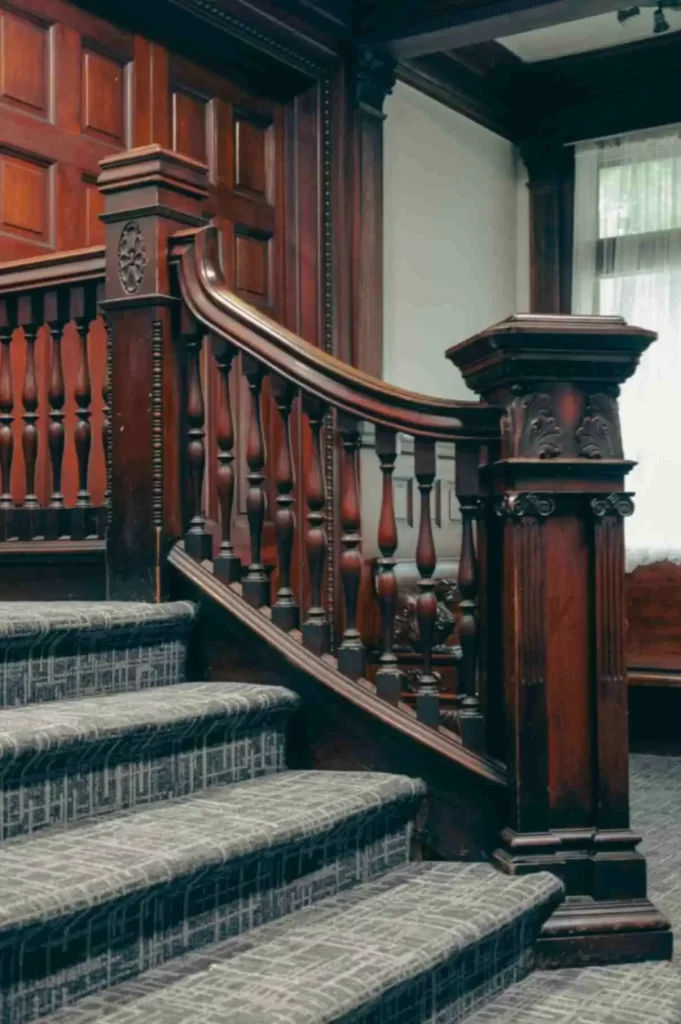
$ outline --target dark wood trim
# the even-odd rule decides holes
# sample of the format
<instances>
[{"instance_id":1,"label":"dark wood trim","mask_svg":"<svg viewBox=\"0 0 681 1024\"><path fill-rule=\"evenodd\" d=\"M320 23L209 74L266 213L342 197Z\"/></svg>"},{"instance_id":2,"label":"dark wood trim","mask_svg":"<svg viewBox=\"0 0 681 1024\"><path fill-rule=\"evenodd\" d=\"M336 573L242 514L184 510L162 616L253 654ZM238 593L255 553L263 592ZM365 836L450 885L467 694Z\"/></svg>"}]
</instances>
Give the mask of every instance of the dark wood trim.
<instances>
[{"instance_id":1,"label":"dark wood trim","mask_svg":"<svg viewBox=\"0 0 681 1024\"><path fill-rule=\"evenodd\" d=\"M528 171L528 187L530 194L530 312L544 314L566 314L571 312L574 214L574 184L575 164L573 148L562 145L560 141L532 138L524 141L521 146L521 152Z\"/></svg>"},{"instance_id":2,"label":"dark wood trim","mask_svg":"<svg viewBox=\"0 0 681 1024\"><path fill-rule=\"evenodd\" d=\"M372 688L362 680L354 682L338 671L335 658L328 656L321 659L304 648L297 633L284 633L272 623L270 609L253 609L242 597L240 584L224 585L214 576L210 560L198 565L185 551L183 543L177 543L170 553L169 560L171 566L198 589L203 596L219 605L266 643L270 649L275 649L292 666L310 675L321 685L372 716L375 721L388 725L392 730L410 737L423 746L464 768L492 786L504 788L506 784L505 769L499 762L464 748L455 736L445 731L431 729L421 724L407 705L396 708L380 699Z\"/></svg>"},{"instance_id":3,"label":"dark wood trim","mask_svg":"<svg viewBox=\"0 0 681 1024\"><path fill-rule=\"evenodd\" d=\"M485 0L426 0L364 0L361 4L360 32L369 42L383 44L394 57L402 59L495 39L613 10L618 6L616 0Z\"/></svg>"},{"instance_id":4,"label":"dark wood trim","mask_svg":"<svg viewBox=\"0 0 681 1024\"><path fill-rule=\"evenodd\" d=\"M486 128L510 140L515 140L517 134L515 113L510 98L509 85L521 71L523 63L502 46L493 42L461 49L402 59L397 66L397 78Z\"/></svg>"},{"instance_id":5,"label":"dark wood trim","mask_svg":"<svg viewBox=\"0 0 681 1024\"><path fill-rule=\"evenodd\" d=\"M663 670L650 668L630 667L627 672L629 687L659 687L681 689L681 671L671 670Z\"/></svg>"}]
</instances>

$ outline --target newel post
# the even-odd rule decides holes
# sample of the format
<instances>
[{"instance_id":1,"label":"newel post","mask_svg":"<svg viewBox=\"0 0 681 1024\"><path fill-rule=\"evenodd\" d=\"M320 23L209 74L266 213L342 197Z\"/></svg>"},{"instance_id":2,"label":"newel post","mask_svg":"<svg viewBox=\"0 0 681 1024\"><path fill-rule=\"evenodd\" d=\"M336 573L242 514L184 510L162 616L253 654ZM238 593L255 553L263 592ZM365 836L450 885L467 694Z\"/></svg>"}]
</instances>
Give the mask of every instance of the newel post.
<instances>
[{"instance_id":1,"label":"newel post","mask_svg":"<svg viewBox=\"0 0 681 1024\"><path fill-rule=\"evenodd\" d=\"M101 161L98 184L106 205L102 217L106 227L106 293L102 305L109 334L111 373L111 513L107 539L108 592L111 599L159 601L164 595L163 567L169 545L183 534L179 472L180 408L179 378L172 325L174 303L169 276L168 239L177 230L203 224L207 190L207 168L195 161L156 146L130 150Z\"/></svg>"},{"instance_id":2,"label":"newel post","mask_svg":"<svg viewBox=\"0 0 681 1024\"><path fill-rule=\"evenodd\" d=\"M624 562L624 521L634 510L624 486L631 465L623 453L618 408L619 385L634 373L640 356L656 336L615 317L525 316L512 317L448 351L448 358L460 369L469 386L486 401L503 407L500 458L486 468L483 478L486 526L500 564L501 602L496 635L487 637L487 646L502 651L495 662L500 679L489 681L489 692L499 694L509 782L506 824L493 857L499 867L512 874L548 869L561 876L571 897L544 926L537 953L544 962L594 962L669 957L672 939L666 919L647 899L646 864L629 821L627 676L625 659Z\"/></svg>"}]
</instances>

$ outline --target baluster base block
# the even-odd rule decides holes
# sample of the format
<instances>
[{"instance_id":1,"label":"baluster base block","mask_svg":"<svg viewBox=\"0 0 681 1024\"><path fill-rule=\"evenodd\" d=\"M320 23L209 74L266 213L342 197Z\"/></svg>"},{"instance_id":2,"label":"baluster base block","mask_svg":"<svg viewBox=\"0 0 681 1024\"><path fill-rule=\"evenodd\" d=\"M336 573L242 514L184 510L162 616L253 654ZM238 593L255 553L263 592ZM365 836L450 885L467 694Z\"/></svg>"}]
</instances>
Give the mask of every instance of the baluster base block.
<instances>
[{"instance_id":1,"label":"baluster base block","mask_svg":"<svg viewBox=\"0 0 681 1024\"><path fill-rule=\"evenodd\" d=\"M211 559L212 555L212 540L211 535L205 532L190 532L185 535L185 548L187 552L195 561L200 562Z\"/></svg>"},{"instance_id":2,"label":"baluster base block","mask_svg":"<svg viewBox=\"0 0 681 1024\"><path fill-rule=\"evenodd\" d=\"M377 695L383 700L395 706L399 704L401 698L404 675L397 669L385 668L387 669L381 669L377 672L375 682Z\"/></svg>"},{"instance_id":3,"label":"baluster base block","mask_svg":"<svg viewBox=\"0 0 681 1024\"><path fill-rule=\"evenodd\" d=\"M243 597L250 606L256 609L270 604L270 583L265 575L254 575L245 577L242 584L243 590Z\"/></svg>"},{"instance_id":4,"label":"baluster base block","mask_svg":"<svg viewBox=\"0 0 681 1024\"><path fill-rule=\"evenodd\" d=\"M227 585L240 582L242 573L242 566L240 558L234 554L222 555L219 554L214 561L214 575L221 582Z\"/></svg>"},{"instance_id":5,"label":"baluster base block","mask_svg":"<svg viewBox=\"0 0 681 1024\"><path fill-rule=\"evenodd\" d=\"M437 729L440 725L440 701L438 692L426 692L424 693L418 693L416 697L416 706L417 718L423 724L429 727ZM423 685L420 679L418 685Z\"/></svg>"},{"instance_id":6,"label":"baluster base block","mask_svg":"<svg viewBox=\"0 0 681 1024\"><path fill-rule=\"evenodd\" d=\"M300 623L300 610L297 604L293 602L289 604L284 604L276 603L272 608L272 621L275 626L285 632L289 632L299 629Z\"/></svg>"},{"instance_id":7,"label":"baluster base block","mask_svg":"<svg viewBox=\"0 0 681 1024\"><path fill-rule=\"evenodd\" d=\"M302 629L303 644L305 648L314 654L320 656L329 653L331 645L330 642L330 630L328 622L308 621L303 624Z\"/></svg>"},{"instance_id":8,"label":"baluster base block","mask_svg":"<svg viewBox=\"0 0 681 1024\"><path fill-rule=\"evenodd\" d=\"M338 669L342 674L351 679L356 680L364 677L366 670L366 659L365 650L360 640L347 643L342 643L337 652L338 664Z\"/></svg>"},{"instance_id":9,"label":"baluster base block","mask_svg":"<svg viewBox=\"0 0 681 1024\"><path fill-rule=\"evenodd\" d=\"M457 722L459 735L465 748L484 754L486 748L485 721L481 713L473 709L468 709L464 706L457 711Z\"/></svg>"}]
</instances>

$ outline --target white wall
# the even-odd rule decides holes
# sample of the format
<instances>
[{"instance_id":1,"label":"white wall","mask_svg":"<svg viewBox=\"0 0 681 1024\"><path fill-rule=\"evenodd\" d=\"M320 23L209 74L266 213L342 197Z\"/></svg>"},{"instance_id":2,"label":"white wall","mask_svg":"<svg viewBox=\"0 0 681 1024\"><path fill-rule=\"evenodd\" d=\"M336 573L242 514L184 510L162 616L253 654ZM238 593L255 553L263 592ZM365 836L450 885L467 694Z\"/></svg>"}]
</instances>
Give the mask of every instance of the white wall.
<instances>
[{"instance_id":1,"label":"white wall","mask_svg":"<svg viewBox=\"0 0 681 1024\"><path fill-rule=\"evenodd\" d=\"M387 119L384 126L384 376L387 381L417 391L450 398L474 398L453 366L443 358L447 348L514 312L527 310L529 273L526 187L511 143L400 82L386 104Z\"/></svg>"}]
</instances>

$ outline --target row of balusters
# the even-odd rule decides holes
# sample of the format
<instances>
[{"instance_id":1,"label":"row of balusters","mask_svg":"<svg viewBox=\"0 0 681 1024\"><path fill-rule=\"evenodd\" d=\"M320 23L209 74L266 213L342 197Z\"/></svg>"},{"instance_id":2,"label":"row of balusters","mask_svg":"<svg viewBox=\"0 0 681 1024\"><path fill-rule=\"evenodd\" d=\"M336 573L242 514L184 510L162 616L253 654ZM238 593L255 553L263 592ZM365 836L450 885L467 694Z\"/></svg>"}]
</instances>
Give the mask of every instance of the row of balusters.
<instances>
[{"instance_id":1,"label":"row of balusters","mask_svg":"<svg viewBox=\"0 0 681 1024\"><path fill-rule=\"evenodd\" d=\"M229 381L238 351L219 337L207 335L218 375L218 399L215 413L216 481L222 535L214 563L214 575L227 584L241 582L244 599L256 609L270 604L270 581L262 557L266 504L266 450L262 419L262 389L267 375L281 423L281 441L274 457L274 481L277 493L274 520L278 559L278 586L271 612L273 623L286 632L301 628L304 646L319 656L331 649L331 625L322 599L327 553L326 512L327 501L323 453L323 430L333 429L329 405L303 390L299 395L312 438L304 485L306 511L305 544L309 577L309 606L301 627L300 608L293 591L291 570L296 524L294 509L295 474L289 421L300 389L244 354L241 365L251 397L246 440L247 482L246 508L250 542L250 564L243 568L231 538L235 495L235 422ZM477 693L477 613L478 574L474 527L478 505L479 444L469 442L457 446L457 489L462 515L462 542L459 569L459 633L461 649L457 718L462 738L478 749L483 746L482 721ZM336 652L339 671L355 681L365 675L366 651L356 620L363 567L359 476L360 420L336 410L335 425L342 448L339 569L344 603L344 630ZM420 576L417 608L422 654L416 701L418 719L436 729L440 724L439 688L432 655L438 604L435 591L436 554L432 528L431 497L436 477L436 440L415 437L415 475L421 498L416 562ZM376 680L378 695L395 705L399 702L403 678L392 643L399 591L395 571L398 535L394 501L393 475L398 452L397 431L376 425L375 446L382 476L376 587L381 616L382 650ZM187 351L186 454L192 515L185 538L186 551L199 562L214 557L203 508L206 419L201 353L205 338L200 331L184 336Z\"/></svg>"},{"instance_id":2,"label":"row of balusters","mask_svg":"<svg viewBox=\"0 0 681 1024\"><path fill-rule=\"evenodd\" d=\"M15 449L13 428L16 399L20 397L22 409L20 437L24 463L25 491L22 508L37 509L41 505L35 489L39 446L39 386L36 368L36 341L42 326L47 327L51 341L49 357L48 410L49 425L47 432L51 478L51 491L47 508L58 510L65 508L65 498L62 488L62 472L66 439L65 422L66 388L62 352L62 339L68 323L74 323L78 338L78 356L73 391L76 420L73 436L77 464L78 484L76 507L83 510L92 508L92 500L88 484L92 438L92 393L88 344L89 327L96 317L101 284L92 282L0 298L0 472L1 482L0 509L13 509L17 507L12 491L12 472ZM12 343L16 328L22 328L25 342L25 364L20 396L15 396L12 367ZM106 457L109 434L109 389L106 381L102 389L103 409L102 443Z\"/></svg>"}]
</instances>

